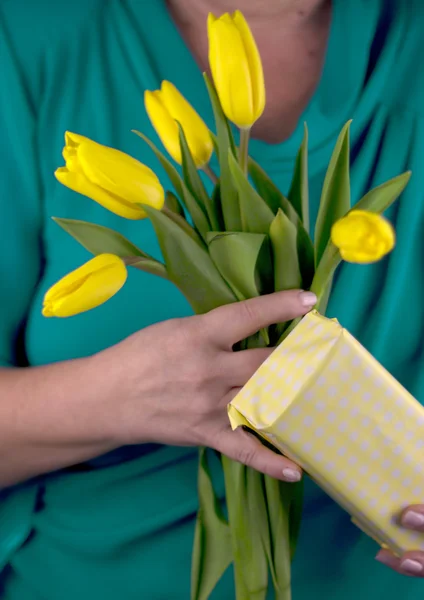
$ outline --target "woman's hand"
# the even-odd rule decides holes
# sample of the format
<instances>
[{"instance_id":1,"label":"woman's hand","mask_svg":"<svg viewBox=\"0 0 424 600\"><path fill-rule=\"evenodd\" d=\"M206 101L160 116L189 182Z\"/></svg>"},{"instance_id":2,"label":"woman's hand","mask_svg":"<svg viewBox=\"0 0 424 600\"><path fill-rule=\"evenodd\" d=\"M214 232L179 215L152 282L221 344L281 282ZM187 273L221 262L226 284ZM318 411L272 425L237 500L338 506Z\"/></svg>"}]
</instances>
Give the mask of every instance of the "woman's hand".
<instances>
[{"instance_id":1,"label":"woman's hand","mask_svg":"<svg viewBox=\"0 0 424 600\"><path fill-rule=\"evenodd\" d=\"M404 554L400 559L387 550L381 550L377 555L376 559L380 562L388 566L399 573L404 575L424 578L424 551L411 551ZM411 505L402 512L400 520L402 525L406 528L421 532L424 532L424 505Z\"/></svg>"},{"instance_id":2,"label":"woman's hand","mask_svg":"<svg viewBox=\"0 0 424 600\"><path fill-rule=\"evenodd\" d=\"M301 477L300 468L289 460L267 449L253 436L240 429L232 432L227 414L227 405L268 356L273 349L255 349L233 352L233 345L268 325L289 320L307 313L317 300L310 292L289 291L277 293L222 307L204 315L163 322L136 333L116 346L99 354L104 373L115 383L116 395L106 413L112 415L118 445L152 442L174 445L211 447L232 458L276 478L288 481L298 481Z\"/></svg>"}]
</instances>

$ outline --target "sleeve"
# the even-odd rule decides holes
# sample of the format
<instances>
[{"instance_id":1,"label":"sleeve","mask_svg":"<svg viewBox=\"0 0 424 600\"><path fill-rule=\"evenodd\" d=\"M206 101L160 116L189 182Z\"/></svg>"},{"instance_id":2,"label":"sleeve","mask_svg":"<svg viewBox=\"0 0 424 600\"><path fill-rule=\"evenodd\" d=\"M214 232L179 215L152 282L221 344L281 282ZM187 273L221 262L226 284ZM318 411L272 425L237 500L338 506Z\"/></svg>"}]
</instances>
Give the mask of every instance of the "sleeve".
<instances>
[{"instance_id":1,"label":"sleeve","mask_svg":"<svg viewBox=\"0 0 424 600\"><path fill-rule=\"evenodd\" d=\"M0 130L2 138L0 145L0 366L18 366L24 363L19 341L35 287L39 279L42 267L41 222L42 216L41 205L42 199L39 172L37 162L36 110L25 73L15 51L12 32L17 28L8 26L5 11L8 4L0 3ZM34 69L36 61L34 56Z\"/></svg>"}]
</instances>

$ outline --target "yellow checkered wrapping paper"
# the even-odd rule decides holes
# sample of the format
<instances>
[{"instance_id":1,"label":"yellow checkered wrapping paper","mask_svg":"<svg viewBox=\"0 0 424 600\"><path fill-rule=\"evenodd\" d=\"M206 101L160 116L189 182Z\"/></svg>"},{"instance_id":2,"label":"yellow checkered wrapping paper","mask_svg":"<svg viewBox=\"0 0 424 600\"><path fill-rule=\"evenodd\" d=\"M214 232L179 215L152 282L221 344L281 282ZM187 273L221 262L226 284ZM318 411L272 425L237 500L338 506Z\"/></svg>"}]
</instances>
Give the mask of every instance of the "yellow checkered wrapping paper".
<instances>
[{"instance_id":1,"label":"yellow checkered wrapping paper","mask_svg":"<svg viewBox=\"0 0 424 600\"><path fill-rule=\"evenodd\" d=\"M259 369L229 405L229 416L233 428L243 425L248 426L298 464L337 502L350 513L354 522L381 545L389 548L398 555L408 550L424 548L424 534L406 530L398 524L400 509L411 504L424 502L424 408L335 320L328 319L313 311L303 318L294 330Z\"/></svg>"}]
</instances>

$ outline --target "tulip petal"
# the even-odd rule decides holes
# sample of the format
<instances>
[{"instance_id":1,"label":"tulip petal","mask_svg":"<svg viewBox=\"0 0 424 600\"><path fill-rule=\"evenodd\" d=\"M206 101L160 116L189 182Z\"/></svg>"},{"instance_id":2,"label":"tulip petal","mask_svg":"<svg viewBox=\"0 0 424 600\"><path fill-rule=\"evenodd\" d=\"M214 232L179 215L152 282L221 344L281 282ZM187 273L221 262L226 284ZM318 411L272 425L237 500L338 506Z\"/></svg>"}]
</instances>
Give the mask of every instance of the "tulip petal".
<instances>
[{"instance_id":1,"label":"tulip petal","mask_svg":"<svg viewBox=\"0 0 424 600\"><path fill-rule=\"evenodd\" d=\"M90 139L82 135L67 131L66 133L65 131L65 142L66 146L75 147L77 147L82 143L86 141L90 141Z\"/></svg>"},{"instance_id":2,"label":"tulip petal","mask_svg":"<svg viewBox=\"0 0 424 600\"><path fill-rule=\"evenodd\" d=\"M162 142L170 156L180 165L182 161L179 138L178 126L165 104L161 91L146 91L144 95L144 101L146 110L150 120L155 128Z\"/></svg>"},{"instance_id":3,"label":"tulip petal","mask_svg":"<svg viewBox=\"0 0 424 600\"><path fill-rule=\"evenodd\" d=\"M246 55L249 66L249 70L251 79L253 102L253 108L255 116L255 120L259 118L263 112L265 105L265 86L263 70L261 58L254 38L250 28L243 15L238 9L233 16L233 20L241 36L245 50Z\"/></svg>"},{"instance_id":4,"label":"tulip petal","mask_svg":"<svg viewBox=\"0 0 424 600\"><path fill-rule=\"evenodd\" d=\"M347 262L359 264L371 264L378 261L383 257L376 255L371 255L366 252L355 251L351 251L344 249L340 249L340 254L343 260Z\"/></svg>"},{"instance_id":5,"label":"tulip petal","mask_svg":"<svg viewBox=\"0 0 424 600\"><path fill-rule=\"evenodd\" d=\"M359 263L363 264L375 262L379 260L392 250L395 244L395 234L394 229L390 222L380 215L375 213L361 210L353 210L333 225L331 232L331 239L333 243L340 251L342 258L348 262Z\"/></svg>"},{"instance_id":6,"label":"tulip petal","mask_svg":"<svg viewBox=\"0 0 424 600\"><path fill-rule=\"evenodd\" d=\"M118 150L101 145L90 140L81 144L78 149L78 157L79 163L87 179L97 186L112 194L127 204L132 203L148 204L159 210L164 206L164 191L156 175L149 168L130 156Z\"/></svg>"},{"instance_id":7,"label":"tulip petal","mask_svg":"<svg viewBox=\"0 0 424 600\"><path fill-rule=\"evenodd\" d=\"M210 32L210 29L213 24L217 19L215 15L213 13L209 13L208 16L207 20L207 24L208 36Z\"/></svg>"},{"instance_id":8,"label":"tulip petal","mask_svg":"<svg viewBox=\"0 0 424 600\"><path fill-rule=\"evenodd\" d=\"M244 45L239 31L232 21L222 17L212 23L210 27L210 37L209 60L216 89L226 116L238 126L242 128L251 126L255 120L252 93L252 84Z\"/></svg>"},{"instance_id":9,"label":"tulip petal","mask_svg":"<svg viewBox=\"0 0 424 600\"><path fill-rule=\"evenodd\" d=\"M76 192L81 194L95 201L108 210L121 217L133 220L144 219L147 215L140 207L136 205L118 198L89 181L83 173L70 172L66 167L60 167L55 172L55 176L59 182Z\"/></svg>"},{"instance_id":10,"label":"tulip petal","mask_svg":"<svg viewBox=\"0 0 424 600\"><path fill-rule=\"evenodd\" d=\"M209 130L204 122L191 105L177 89L173 84L167 81L163 81L161 88L161 97L164 105L173 119L179 122L184 131L187 141L195 163L198 168L209 162L213 149L212 141ZM178 138L178 129L177 131L177 140Z\"/></svg>"},{"instance_id":11,"label":"tulip petal","mask_svg":"<svg viewBox=\"0 0 424 600\"><path fill-rule=\"evenodd\" d=\"M108 300L122 288L127 278L127 270L123 261L119 257L109 254L102 254L92 259L57 282L45 295L43 306L43 316L69 317L78 314L99 306Z\"/></svg>"},{"instance_id":12,"label":"tulip petal","mask_svg":"<svg viewBox=\"0 0 424 600\"><path fill-rule=\"evenodd\" d=\"M355 247L358 245L358 241L365 235L366 235L369 229L368 225L366 221L357 220L354 222L352 218L348 221L344 219L340 219L333 227L331 236L333 244L340 248L341 247Z\"/></svg>"}]
</instances>

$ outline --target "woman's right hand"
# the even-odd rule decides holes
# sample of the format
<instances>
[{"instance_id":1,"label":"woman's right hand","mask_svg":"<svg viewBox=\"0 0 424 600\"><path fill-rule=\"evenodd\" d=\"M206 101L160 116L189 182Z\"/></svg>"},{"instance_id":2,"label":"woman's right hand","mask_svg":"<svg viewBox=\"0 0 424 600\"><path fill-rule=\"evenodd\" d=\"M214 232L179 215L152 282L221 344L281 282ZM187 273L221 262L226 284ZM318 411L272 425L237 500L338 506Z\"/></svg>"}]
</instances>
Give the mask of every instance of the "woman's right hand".
<instances>
[{"instance_id":1,"label":"woman's right hand","mask_svg":"<svg viewBox=\"0 0 424 600\"><path fill-rule=\"evenodd\" d=\"M149 327L136 333L117 345L97 355L97 359L103 362L102 369L115 384L116 396L106 401L114 404L105 412L113 416L113 427L117 445L151 442L174 445L211 447L232 458L276 478L288 481L298 481L301 476L300 468L287 459L266 448L253 436L241 429L232 432L227 414L227 405L268 356L273 349L255 349L233 352L233 345L264 327L301 316L308 312L317 300L310 292L288 291L277 293L222 307L204 315L166 321Z\"/></svg>"}]
</instances>

